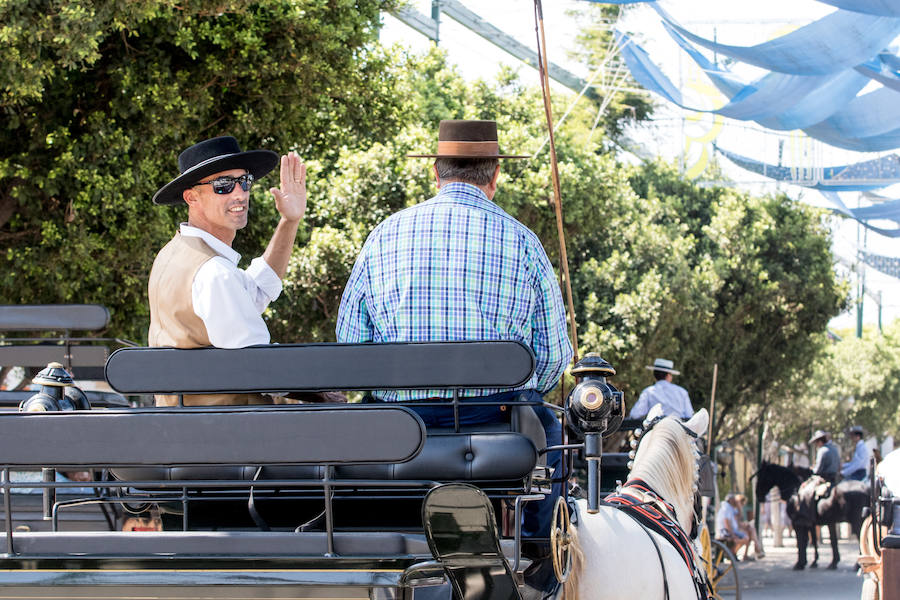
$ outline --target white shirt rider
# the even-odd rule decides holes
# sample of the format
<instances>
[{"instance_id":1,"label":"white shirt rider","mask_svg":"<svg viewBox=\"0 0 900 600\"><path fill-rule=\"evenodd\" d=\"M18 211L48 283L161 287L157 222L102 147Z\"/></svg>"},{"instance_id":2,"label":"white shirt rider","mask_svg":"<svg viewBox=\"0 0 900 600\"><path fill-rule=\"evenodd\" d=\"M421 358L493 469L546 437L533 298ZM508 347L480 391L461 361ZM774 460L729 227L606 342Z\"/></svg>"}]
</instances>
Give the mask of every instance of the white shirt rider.
<instances>
[{"instance_id":1,"label":"white shirt rider","mask_svg":"<svg viewBox=\"0 0 900 600\"><path fill-rule=\"evenodd\" d=\"M655 384L644 389L629 414L629 418L642 418L648 413L651 407L658 403L662 405L664 416L672 415L683 419L687 419L694 415L688 393L684 388L672 383L667 378L658 380Z\"/></svg>"},{"instance_id":2,"label":"white shirt rider","mask_svg":"<svg viewBox=\"0 0 900 600\"><path fill-rule=\"evenodd\" d=\"M229 246L204 230L182 223L180 228L181 236L200 238L219 255L205 262L196 273L192 285L192 302L195 314L204 322L210 342L213 346L223 348L238 348L270 342L270 334L261 315L269 303L277 298L282 290L282 281L262 257L256 257L245 271L237 267L241 255Z\"/></svg>"}]
</instances>

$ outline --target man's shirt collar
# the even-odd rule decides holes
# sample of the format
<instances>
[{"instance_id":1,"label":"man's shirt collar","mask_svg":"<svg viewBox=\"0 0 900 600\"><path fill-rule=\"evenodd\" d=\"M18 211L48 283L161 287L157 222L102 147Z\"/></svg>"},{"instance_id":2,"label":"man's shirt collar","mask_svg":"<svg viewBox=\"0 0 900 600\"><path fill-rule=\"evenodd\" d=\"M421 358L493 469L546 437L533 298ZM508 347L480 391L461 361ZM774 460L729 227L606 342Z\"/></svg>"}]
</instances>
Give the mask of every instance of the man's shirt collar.
<instances>
[{"instance_id":1,"label":"man's shirt collar","mask_svg":"<svg viewBox=\"0 0 900 600\"><path fill-rule=\"evenodd\" d=\"M457 181L444 184L440 187L437 195L427 202L430 203L445 203L452 202L458 204L480 208L501 215L507 215L504 211L487 197L485 193L478 187L470 183L460 182Z\"/></svg>"},{"instance_id":2,"label":"man's shirt collar","mask_svg":"<svg viewBox=\"0 0 900 600\"><path fill-rule=\"evenodd\" d=\"M200 238L214 251L237 266L241 256L229 246L211 234L199 228L191 226L186 223L180 223L180 232L182 236L195 237Z\"/></svg>"}]
</instances>

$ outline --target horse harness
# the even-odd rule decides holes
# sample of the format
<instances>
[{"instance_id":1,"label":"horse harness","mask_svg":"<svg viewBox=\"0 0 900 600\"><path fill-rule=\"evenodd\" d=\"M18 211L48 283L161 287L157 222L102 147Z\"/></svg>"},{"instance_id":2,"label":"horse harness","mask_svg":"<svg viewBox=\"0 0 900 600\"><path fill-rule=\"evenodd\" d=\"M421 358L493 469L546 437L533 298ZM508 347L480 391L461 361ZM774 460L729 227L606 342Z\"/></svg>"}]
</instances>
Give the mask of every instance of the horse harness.
<instances>
[{"instance_id":1,"label":"horse harness","mask_svg":"<svg viewBox=\"0 0 900 600\"><path fill-rule=\"evenodd\" d=\"M699 600L711 599L709 583L704 569L697 566L699 561L693 546L686 534L677 521L673 506L661 498L642 479L630 479L622 486L619 491L603 500L601 504L615 508L633 519L647 534L655 548L663 574L664 598L669 599L668 581L661 551L658 544L651 531L660 535L674 547L688 568Z\"/></svg>"},{"instance_id":2,"label":"horse harness","mask_svg":"<svg viewBox=\"0 0 900 600\"><path fill-rule=\"evenodd\" d=\"M678 523L673 506L661 498L641 479L631 479L613 495L607 497L604 504L616 508L633 519L647 534L655 548L663 574L664 598L669 599L668 581L661 552L657 542L650 532L655 531L670 543L676 549L689 570L699 600L708 600L711 596L711 589L705 570L697 566L698 562L693 546L685 533ZM645 419L641 428L634 430L638 440L630 457L634 457L647 432L664 419L666 415L659 415L652 419ZM698 435L680 421L676 420L688 436L696 439ZM695 517L690 535L695 536L698 525Z\"/></svg>"}]
</instances>

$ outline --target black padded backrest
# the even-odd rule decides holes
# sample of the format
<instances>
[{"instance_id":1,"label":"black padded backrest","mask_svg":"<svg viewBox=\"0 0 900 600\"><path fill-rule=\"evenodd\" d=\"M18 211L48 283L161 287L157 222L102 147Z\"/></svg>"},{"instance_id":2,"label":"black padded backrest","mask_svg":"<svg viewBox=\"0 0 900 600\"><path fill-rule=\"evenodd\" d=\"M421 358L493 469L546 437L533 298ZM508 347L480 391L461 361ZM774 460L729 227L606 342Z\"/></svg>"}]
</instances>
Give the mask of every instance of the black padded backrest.
<instances>
[{"instance_id":1,"label":"black padded backrest","mask_svg":"<svg viewBox=\"0 0 900 600\"><path fill-rule=\"evenodd\" d=\"M478 342L404 343L378 344L294 344L255 346L241 349L222 349L124 348L113 353L106 363L106 379L119 393L230 393L305 390L349 390L459 388L513 388L527 383L536 367L532 351L520 342L502 341Z\"/></svg>"},{"instance_id":2,"label":"black padded backrest","mask_svg":"<svg viewBox=\"0 0 900 600\"><path fill-rule=\"evenodd\" d=\"M96 467L140 465L269 465L315 463L340 464L392 463L408 461L419 453L425 441L425 430L421 419L411 411L400 406L364 405L325 408L307 405L281 408L173 409L91 411L60 413L26 413L0 414L0 463L13 466Z\"/></svg>"},{"instance_id":3,"label":"black padded backrest","mask_svg":"<svg viewBox=\"0 0 900 600\"><path fill-rule=\"evenodd\" d=\"M101 345L85 345L81 346L56 344L17 344L15 345L0 346L0 366L44 367L51 362L57 362L75 367L100 367L104 366L109 354L108 347Z\"/></svg>"},{"instance_id":4,"label":"black padded backrest","mask_svg":"<svg viewBox=\"0 0 900 600\"><path fill-rule=\"evenodd\" d=\"M67 330L90 331L103 330L107 325L110 317L108 310L103 305L81 304L69 305L0 305L0 331L62 331Z\"/></svg>"}]
</instances>

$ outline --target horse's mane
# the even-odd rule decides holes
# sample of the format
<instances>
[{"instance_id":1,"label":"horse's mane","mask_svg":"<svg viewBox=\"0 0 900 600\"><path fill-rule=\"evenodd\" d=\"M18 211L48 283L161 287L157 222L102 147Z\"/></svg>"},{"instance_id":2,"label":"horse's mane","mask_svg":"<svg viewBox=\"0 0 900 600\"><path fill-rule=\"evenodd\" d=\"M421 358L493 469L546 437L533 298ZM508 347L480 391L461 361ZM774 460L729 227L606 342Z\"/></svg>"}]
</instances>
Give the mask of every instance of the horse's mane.
<instances>
[{"instance_id":1,"label":"horse's mane","mask_svg":"<svg viewBox=\"0 0 900 600\"><path fill-rule=\"evenodd\" d=\"M796 491L803 479L794 469L774 463L764 461L757 473L757 496L763 498L772 487L779 487L783 499L787 500L794 491ZM762 489L767 485L768 489Z\"/></svg>"},{"instance_id":2,"label":"horse's mane","mask_svg":"<svg viewBox=\"0 0 900 600\"><path fill-rule=\"evenodd\" d=\"M634 460L634 465L630 473L630 478L639 478L643 480L664 499L674 506L680 525L688 532L691 528L691 519L693 508L693 485L697 477L697 459L698 455L691 438L684 430L681 424L673 417L667 417L658 423L648 432L644 434Z\"/></svg>"}]
</instances>

